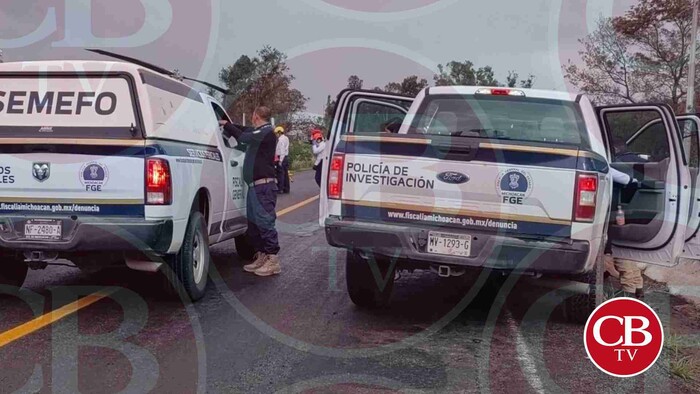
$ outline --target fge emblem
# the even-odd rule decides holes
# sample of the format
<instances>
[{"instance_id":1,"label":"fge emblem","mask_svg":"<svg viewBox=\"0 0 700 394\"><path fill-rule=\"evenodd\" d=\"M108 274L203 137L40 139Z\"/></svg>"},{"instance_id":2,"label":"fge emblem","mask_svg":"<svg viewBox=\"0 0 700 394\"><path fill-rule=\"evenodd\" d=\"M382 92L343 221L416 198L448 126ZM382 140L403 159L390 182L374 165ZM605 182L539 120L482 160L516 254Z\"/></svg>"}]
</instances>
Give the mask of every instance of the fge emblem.
<instances>
[{"instance_id":1,"label":"fge emblem","mask_svg":"<svg viewBox=\"0 0 700 394\"><path fill-rule=\"evenodd\" d=\"M107 182L109 178L109 173L106 166L104 164L93 162L84 164L80 171L80 180L85 188L85 191L94 192L101 192L103 187Z\"/></svg>"},{"instance_id":2,"label":"fge emblem","mask_svg":"<svg viewBox=\"0 0 700 394\"><path fill-rule=\"evenodd\" d=\"M602 304L592 313L587 322L584 331L584 345L589 358L600 370L612 376L619 377L631 377L645 372L656 362L662 351L664 340L663 328L660 319L653 309L643 302L633 298L615 298Z\"/></svg>"},{"instance_id":3,"label":"fge emblem","mask_svg":"<svg viewBox=\"0 0 700 394\"><path fill-rule=\"evenodd\" d=\"M497 192L502 198L502 203L522 205L525 198L529 197L533 189L533 182L530 174L524 171L516 169L509 169L509 170L502 172L499 176L496 183Z\"/></svg>"}]
</instances>

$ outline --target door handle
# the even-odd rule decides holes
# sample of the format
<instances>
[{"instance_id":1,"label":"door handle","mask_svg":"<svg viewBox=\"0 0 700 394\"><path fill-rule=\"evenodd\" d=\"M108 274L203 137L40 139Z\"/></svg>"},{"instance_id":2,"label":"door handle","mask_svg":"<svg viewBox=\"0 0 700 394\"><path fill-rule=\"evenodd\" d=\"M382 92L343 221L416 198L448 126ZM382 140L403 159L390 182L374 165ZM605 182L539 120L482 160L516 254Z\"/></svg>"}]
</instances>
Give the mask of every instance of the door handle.
<instances>
[{"instance_id":1,"label":"door handle","mask_svg":"<svg viewBox=\"0 0 700 394\"><path fill-rule=\"evenodd\" d=\"M237 167L239 164L239 162L235 160L231 160L230 163L231 167Z\"/></svg>"}]
</instances>

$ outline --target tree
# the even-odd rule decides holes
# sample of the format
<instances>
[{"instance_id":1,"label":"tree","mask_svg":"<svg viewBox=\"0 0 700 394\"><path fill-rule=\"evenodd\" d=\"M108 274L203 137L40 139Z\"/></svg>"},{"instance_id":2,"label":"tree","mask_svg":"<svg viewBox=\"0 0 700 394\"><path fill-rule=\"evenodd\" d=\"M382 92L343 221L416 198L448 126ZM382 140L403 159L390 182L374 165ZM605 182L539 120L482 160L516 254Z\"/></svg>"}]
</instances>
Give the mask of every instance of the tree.
<instances>
[{"instance_id":1,"label":"tree","mask_svg":"<svg viewBox=\"0 0 700 394\"><path fill-rule=\"evenodd\" d=\"M514 71L509 71L507 78L506 86L512 88L516 87L518 83L519 74ZM535 76L531 74L524 80L520 80L520 88L532 88L534 84Z\"/></svg>"},{"instance_id":2,"label":"tree","mask_svg":"<svg viewBox=\"0 0 700 394\"><path fill-rule=\"evenodd\" d=\"M523 88L529 89L533 88L536 77L532 74L529 74L527 79L523 80L520 81L520 86Z\"/></svg>"},{"instance_id":3,"label":"tree","mask_svg":"<svg viewBox=\"0 0 700 394\"><path fill-rule=\"evenodd\" d=\"M236 120L243 119L244 114L249 117L256 107L263 105L268 106L272 111L278 123L288 122L297 113L305 110L307 98L299 91L291 87L294 77L289 71L286 61L286 55L278 50L265 45L258 53L256 57L242 56L232 65L222 69L219 75L220 81L226 85L231 92L225 99L229 114Z\"/></svg>"},{"instance_id":4,"label":"tree","mask_svg":"<svg viewBox=\"0 0 700 394\"><path fill-rule=\"evenodd\" d=\"M405 78L402 82L393 82L388 84L384 87L383 91L389 93L403 95L412 97L418 95L418 93L429 85L427 80L423 78L419 79L419 76L413 75Z\"/></svg>"},{"instance_id":5,"label":"tree","mask_svg":"<svg viewBox=\"0 0 700 394\"><path fill-rule=\"evenodd\" d=\"M693 5L693 0L642 0L623 16L613 19L614 29L634 42L634 54L639 66L639 72L646 81L655 83L645 83L645 87L655 87L644 91L649 99L668 98L674 108L679 106L681 100L685 98L686 92L689 57L688 49L691 37ZM658 88L666 89L659 93Z\"/></svg>"},{"instance_id":6,"label":"tree","mask_svg":"<svg viewBox=\"0 0 700 394\"><path fill-rule=\"evenodd\" d=\"M308 141L310 135L310 131L314 129L321 129L325 128L324 122L324 118L307 114L298 114L290 119L284 126L287 131L288 137L292 140Z\"/></svg>"},{"instance_id":7,"label":"tree","mask_svg":"<svg viewBox=\"0 0 700 394\"><path fill-rule=\"evenodd\" d=\"M500 84L495 78L494 72L491 66L482 67L477 69L471 61L457 62L459 61L452 61L444 65L438 65L438 73L434 77L435 86L473 85L484 86L499 86Z\"/></svg>"},{"instance_id":8,"label":"tree","mask_svg":"<svg viewBox=\"0 0 700 394\"><path fill-rule=\"evenodd\" d=\"M579 53L583 64L579 65L571 61L564 67L565 75L569 82L582 91L591 95L597 103L634 103L642 101L662 101L678 108L686 97L687 73L689 61L688 48L691 36L692 12L693 0L641 0L638 4L632 7L623 16L601 20L593 33L580 40L584 48Z\"/></svg>"},{"instance_id":9,"label":"tree","mask_svg":"<svg viewBox=\"0 0 700 394\"><path fill-rule=\"evenodd\" d=\"M507 76L506 79L506 86L511 88L516 87L518 77L519 77L518 73L517 73L513 71L509 71Z\"/></svg>"},{"instance_id":10,"label":"tree","mask_svg":"<svg viewBox=\"0 0 700 394\"><path fill-rule=\"evenodd\" d=\"M579 53L583 62L583 66L577 65L570 60L564 68L565 76L569 82L580 90L590 95L596 103L604 104L611 103L634 103L641 98L642 92L641 76L638 71L639 67L635 56L629 51L634 42L615 30L612 19L601 19L596 30L584 39L580 40L584 47Z\"/></svg>"},{"instance_id":11,"label":"tree","mask_svg":"<svg viewBox=\"0 0 700 394\"><path fill-rule=\"evenodd\" d=\"M336 100L332 100L330 95L328 95L327 100L327 102L324 111L324 115L323 124L326 128L330 128L334 116L336 104Z\"/></svg>"},{"instance_id":12,"label":"tree","mask_svg":"<svg viewBox=\"0 0 700 394\"><path fill-rule=\"evenodd\" d=\"M336 100L331 100L330 94L327 99L326 106L324 110L324 125L329 128L333 118L335 110L336 104ZM347 81L347 89L358 90L362 90L364 81L356 75L351 75Z\"/></svg>"},{"instance_id":13,"label":"tree","mask_svg":"<svg viewBox=\"0 0 700 394\"><path fill-rule=\"evenodd\" d=\"M221 101L223 95L217 90L214 89L210 87L208 87L207 90L207 94L212 97L219 101Z\"/></svg>"},{"instance_id":14,"label":"tree","mask_svg":"<svg viewBox=\"0 0 700 394\"><path fill-rule=\"evenodd\" d=\"M348 83L347 85L348 89L357 90L362 90L364 81L361 79L356 75L353 75L348 78Z\"/></svg>"}]
</instances>

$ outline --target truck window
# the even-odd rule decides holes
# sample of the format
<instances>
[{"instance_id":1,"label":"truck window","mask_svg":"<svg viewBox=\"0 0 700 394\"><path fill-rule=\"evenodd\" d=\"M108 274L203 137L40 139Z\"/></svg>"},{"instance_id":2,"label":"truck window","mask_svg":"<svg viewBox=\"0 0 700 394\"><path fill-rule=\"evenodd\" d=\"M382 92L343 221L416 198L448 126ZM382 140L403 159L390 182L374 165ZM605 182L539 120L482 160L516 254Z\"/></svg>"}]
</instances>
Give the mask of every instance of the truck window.
<instances>
[{"instance_id":1,"label":"truck window","mask_svg":"<svg viewBox=\"0 0 700 394\"><path fill-rule=\"evenodd\" d=\"M392 125L401 124L406 113L396 108L367 101L359 102L354 127L355 133L369 133L392 132L387 130L393 130Z\"/></svg>"},{"instance_id":2,"label":"truck window","mask_svg":"<svg viewBox=\"0 0 700 394\"><path fill-rule=\"evenodd\" d=\"M698 168L700 163L700 153L698 150L698 141L697 143L698 135L697 124L690 120L679 120L678 122L683 135L683 145L689 161L690 168Z\"/></svg>"},{"instance_id":3,"label":"truck window","mask_svg":"<svg viewBox=\"0 0 700 394\"><path fill-rule=\"evenodd\" d=\"M464 95L440 95L426 98L418 111L409 132L435 135L458 136L518 141L539 142L574 145L587 149L590 145L585 125L575 103L566 101L511 97Z\"/></svg>"},{"instance_id":4,"label":"truck window","mask_svg":"<svg viewBox=\"0 0 700 394\"><path fill-rule=\"evenodd\" d=\"M670 149L665 129L659 114L656 110L641 110L633 112L614 112L605 115L605 120L612 135L612 142L615 162L659 162L670 157Z\"/></svg>"},{"instance_id":5,"label":"truck window","mask_svg":"<svg viewBox=\"0 0 700 394\"><path fill-rule=\"evenodd\" d=\"M230 121L230 119L225 110L219 105L213 102L212 103L212 107L216 116L217 120L225 120Z\"/></svg>"}]
</instances>

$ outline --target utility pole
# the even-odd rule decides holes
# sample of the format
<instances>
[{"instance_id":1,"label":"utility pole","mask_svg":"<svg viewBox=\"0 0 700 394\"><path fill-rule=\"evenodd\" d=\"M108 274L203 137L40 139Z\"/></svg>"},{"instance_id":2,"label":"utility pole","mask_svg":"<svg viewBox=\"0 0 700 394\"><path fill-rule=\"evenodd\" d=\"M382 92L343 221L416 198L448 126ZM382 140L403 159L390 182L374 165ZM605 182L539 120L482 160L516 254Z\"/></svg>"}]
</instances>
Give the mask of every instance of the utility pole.
<instances>
[{"instance_id":1,"label":"utility pole","mask_svg":"<svg viewBox=\"0 0 700 394\"><path fill-rule=\"evenodd\" d=\"M696 0L694 4L693 19L691 35L690 52L688 79L688 84L686 104L686 113L696 113L695 100L695 87L697 55L697 43L699 16L700 0Z\"/></svg>"}]
</instances>

